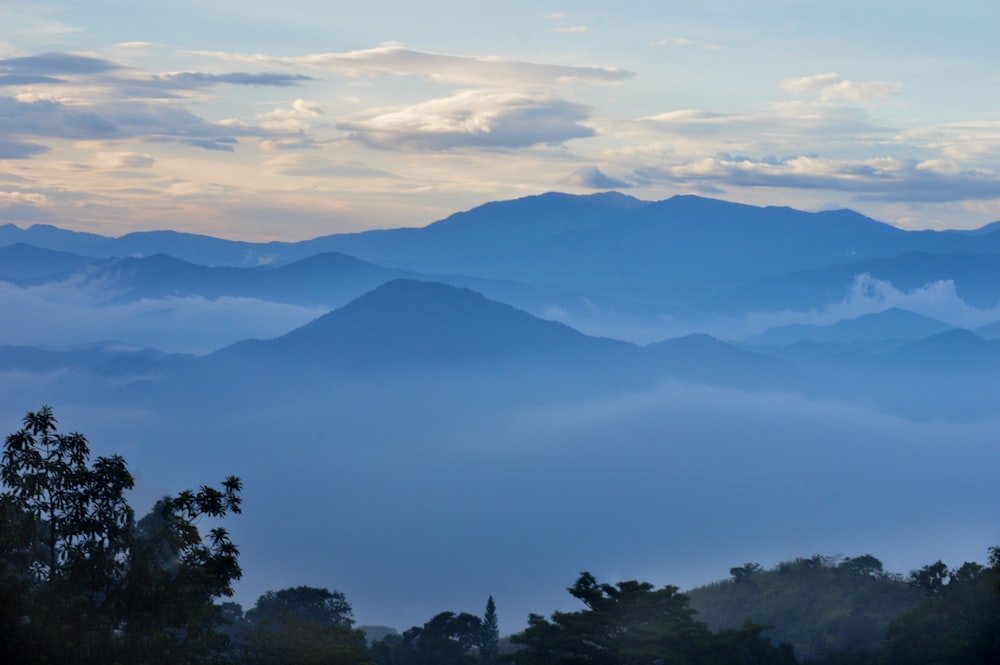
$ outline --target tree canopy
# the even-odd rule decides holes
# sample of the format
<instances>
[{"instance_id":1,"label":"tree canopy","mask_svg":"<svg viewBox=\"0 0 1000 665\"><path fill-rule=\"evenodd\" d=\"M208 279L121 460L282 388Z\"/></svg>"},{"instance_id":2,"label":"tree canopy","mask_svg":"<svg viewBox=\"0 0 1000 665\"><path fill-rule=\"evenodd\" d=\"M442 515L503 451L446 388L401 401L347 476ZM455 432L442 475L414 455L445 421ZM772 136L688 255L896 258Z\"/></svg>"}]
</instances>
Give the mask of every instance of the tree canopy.
<instances>
[{"instance_id":1,"label":"tree canopy","mask_svg":"<svg viewBox=\"0 0 1000 665\"><path fill-rule=\"evenodd\" d=\"M712 633L705 624L693 620L695 611L688 606L688 598L673 585L657 589L648 582L626 581L615 584L599 583L590 573L584 572L568 591L585 605L585 609L577 612L554 612L550 621L537 614L529 615L528 629L512 637L512 642L523 647L506 658L519 665L583 664L604 665L645 665L703 663L732 663L783 664L796 662L788 646L775 647L759 634L764 627L748 625L741 630Z\"/></svg>"},{"instance_id":2,"label":"tree canopy","mask_svg":"<svg viewBox=\"0 0 1000 665\"><path fill-rule=\"evenodd\" d=\"M60 434L51 407L43 406L39 411L26 413L22 429L6 438L0 468L0 588L3 598L0 658L4 663L48 661L62 663L121 662L204 662L221 653L226 646L218 627L219 611L213 600L232 594L232 581L239 578L238 550L221 527L202 535L195 523L203 516L219 517L240 512L241 480L230 476L219 489L206 486L161 499L150 515L137 523L125 495L134 482L121 456L99 457L91 464L87 439L80 433Z\"/></svg>"}]
</instances>

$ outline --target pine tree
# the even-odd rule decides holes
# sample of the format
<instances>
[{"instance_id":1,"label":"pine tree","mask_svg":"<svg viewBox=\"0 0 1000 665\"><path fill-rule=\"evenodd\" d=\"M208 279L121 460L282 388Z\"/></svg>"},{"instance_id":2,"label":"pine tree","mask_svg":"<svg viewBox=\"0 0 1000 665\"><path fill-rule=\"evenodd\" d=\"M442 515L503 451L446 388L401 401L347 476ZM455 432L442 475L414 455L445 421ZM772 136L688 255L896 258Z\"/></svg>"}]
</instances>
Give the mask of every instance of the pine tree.
<instances>
[{"instance_id":1,"label":"pine tree","mask_svg":"<svg viewBox=\"0 0 1000 665\"><path fill-rule=\"evenodd\" d=\"M480 643L480 660L483 665L493 665L498 662L499 650L499 630L495 604L492 595L490 595L487 602L482 624L482 633Z\"/></svg>"}]
</instances>

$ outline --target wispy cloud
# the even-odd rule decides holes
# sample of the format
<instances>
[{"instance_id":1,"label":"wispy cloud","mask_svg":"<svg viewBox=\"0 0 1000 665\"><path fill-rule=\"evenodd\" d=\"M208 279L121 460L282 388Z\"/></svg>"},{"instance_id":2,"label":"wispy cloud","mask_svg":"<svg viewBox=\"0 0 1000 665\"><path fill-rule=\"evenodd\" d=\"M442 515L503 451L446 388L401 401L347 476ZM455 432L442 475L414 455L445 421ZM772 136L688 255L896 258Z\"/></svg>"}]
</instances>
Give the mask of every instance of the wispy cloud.
<instances>
[{"instance_id":1,"label":"wispy cloud","mask_svg":"<svg viewBox=\"0 0 1000 665\"><path fill-rule=\"evenodd\" d=\"M778 85L782 89L795 94L812 93L817 93L823 102L841 101L868 104L884 98L902 93L903 87L901 83L888 81L868 81L858 82L846 80L834 72L825 73L783 80Z\"/></svg>"},{"instance_id":2,"label":"wispy cloud","mask_svg":"<svg viewBox=\"0 0 1000 665\"><path fill-rule=\"evenodd\" d=\"M394 43L370 49L342 52L323 53L300 56L247 55L221 52L197 52L223 60L272 67L326 70L347 76L360 77L381 75L422 77L456 83L497 85L507 83L546 85L578 82L587 83L616 83L632 78L632 72L613 67L557 65L527 62L495 57L453 55L413 50Z\"/></svg>"},{"instance_id":3,"label":"wispy cloud","mask_svg":"<svg viewBox=\"0 0 1000 665\"><path fill-rule=\"evenodd\" d=\"M652 47L663 47L667 46L676 47L695 47L707 50L719 50L722 48L720 44L707 42L698 41L683 37L666 37L651 41L647 44Z\"/></svg>"},{"instance_id":4,"label":"wispy cloud","mask_svg":"<svg viewBox=\"0 0 1000 665\"><path fill-rule=\"evenodd\" d=\"M1000 188L1000 174L975 170L961 171L956 165L939 160L925 161L887 157L859 160L825 158L810 156L762 159L725 155L720 155L674 165L636 169L632 177L641 183L658 182L695 183L702 182L742 187L761 187L822 189L854 193L859 200L890 202L945 202L969 199L995 199Z\"/></svg>"},{"instance_id":5,"label":"wispy cloud","mask_svg":"<svg viewBox=\"0 0 1000 665\"><path fill-rule=\"evenodd\" d=\"M28 75L100 74L123 69L120 65L104 59L69 53L47 53L39 55L5 59L0 61L0 70L13 74Z\"/></svg>"},{"instance_id":6,"label":"wispy cloud","mask_svg":"<svg viewBox=\"0 0 1000 665\"><path fill-rule=\"evenodd\" d=\"M613 189L620 189L632 187L632 184L624 180L608 176L595 166L586 166L576 170L564 181L569 184L594 189L604 190Z\"/></svg>"},{"instance_id":7,"label":"wispy cloud","mask_svg":"<svg viewBox=\"0 0 1000 665\"><path fill-rule=\"evenodd\" d=\"M593 136L595 130L582 124L590 116L590 109L580 104L559 99L551 95L489 91L469 91L400 109L382 112L363 119L339 124L339 128L348 132L349 138L374 147L391 150L426 150L437 151L471 147L498 149L521 148L541 144L558 144L571 139Z\"/></svg>"},{"instance_id":8,"label":"wispy cloud","mask_svg":"<svg viewBox=\"0 0 1000 665\"><path fill-rule=\"evenodd\" d=\"M553 28L553 32L560 33L584 33L588 32L588 27L584 25L575 25L573 26L566 26Z\"/></svg>"}]
</instances>

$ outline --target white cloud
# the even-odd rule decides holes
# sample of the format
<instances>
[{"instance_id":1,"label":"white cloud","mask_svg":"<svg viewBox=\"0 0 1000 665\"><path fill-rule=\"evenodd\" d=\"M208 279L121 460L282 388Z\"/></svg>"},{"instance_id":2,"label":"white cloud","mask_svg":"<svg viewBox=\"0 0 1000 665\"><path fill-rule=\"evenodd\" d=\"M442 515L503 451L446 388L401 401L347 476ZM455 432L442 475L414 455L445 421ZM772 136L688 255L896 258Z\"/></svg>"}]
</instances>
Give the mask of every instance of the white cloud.
<instances>
[{"instance_id":1,"label":"white cloud","mask_svg":"<svg viewBox=\"0 0 1000 665\"><path fill-rule=\"evenodd\" d=\"M553 28L553 32L562 33L585 33L588 31L588 27L584 25L577 25L573 26L558 27Z\"/></svg>"},{"instance_id":2,"label":"white cloud","mask_svg":"<svg viewBox=\"0 0 1000 665\"><path fill-rule=\"evenodd\" d=\"M364 50L313 54L302 56L274 56L262 54L248 55L219 52L197 52L224 60L269 67L318 69L332 71L346 76L359 77L382 75L426 77L430 79L457 83L495 86L512 83L538 85L580 82L585 83L614 83L633 78L633 73L615 67L579 66L534 63L494 57L452 55L412 50L397 44L389 44Z\"/></svg>"},{"instance_id":3,"label":"white cloud","mask_svg":"<svg viewBox=\"0 0 1000 665\"><path fill-rule=\"evenodd\" d=\"M783 80L778 83L779 88L795 94L818 93L823 102L844 101L856 103L869 104L877 100L900 94L903 90L902 84L897 82L883 81L871 81L857 82L846 80L834 72L819 74Z\"/></svg>"},{"instance_id":4,"label":"white cloud","mask_svg":"<svg viewBox=\"0 0 1000 665\"><path fill-rule=\"evenodd\" d=\"M48 199L43 194L17 191L0 191L0 201L19 204L29 204L33 205L46 203Z\"/></svg>"},{"instance_id":5,"label":"white cloud","mask_svg":"<svg viewBox=\"0 0 1000 665\"><path fill-rule=\"evenodd\" d=\"M701 42L684 37L666 37L648 42L648 46L655 47L673 46L674 47L699 47L706 50L719 50L723 47L717 43Z\"/></svg>"},{"instance_id":6,"label":"white cloud","mask_svg":"<svg viewBox=\"0 0 1000 665\"><path fill-rule=\"evenodd\" d=\"M834 159L811 156L759 159L727 155L718 155L669 165L635 169L632 178L639 183L666 181L689 183L706 182L743 187L768 187L822 189L855 193L858 199L871 201L936 202L958 201L966 199L995 199L1000 188L1000 174L979 170L957 171L940 162L921 162L887 156L867 159Z\"/></svg>"},{"instance_id":7,"label":"white cloud","mask_svg":"<svg viewBox=\"0 0 1000 665\"><path fill-rule=\"evenodd\" d=\"M792 324L830 325L839 321L880 312L894 308L909 310L956 326L972 329L1000 320L1000 306L990 309L982 309L971 306L960 297L953 280L938 280L909 291L900 290L889 281L876 279L866 273L857 275L842 299L812 311L759 312L747 316L748 329L755 333L771 327Z\"/></svg>"},{"instance_id":8,"label":"white cloud","mask_svg":"<svg viewBox=\"0 0 1000 665\"><path fill-rule=\"evenodd\" d=\"M1000 121L990 120L975 120L913 129L903 132L898 136L899 140L929 148L938 151L946 157L956 160L983 160L995 163L1000 151Z\"/></svg>"},{"instance_id":9,"label":"white cloud","mask_svg":"<svg viewBox=\"0 0 1000 665\"><path fill-rule=\"evenodd\" d=\"M309 126L310 121L323 117L325 113L321 105L301 99L295 99L289 108L276 108L271 111L257 115L262 127L285 131L296 131L304 129Z\"/></svg>"},{"instance_id":10,"label":"white cloud","mask_svg":"<svg viewBox=\"0 0 1000 665\"><path fill-rule=\"evenodd\" d=\"M349 132L349 138L376 147L395 150L445 150L467 147L477 147L498 149L527 147L540 144L558 144L570 139L593 136L594 130L580 123L589 117L589 108L548 95L492 91L469 91L438 99L401 109L386 111L357 121L341 123L339 127Z\"/></svg>"},{"instance_id":11,"label":"white cloud","mask_svg":"<svg viewBox=\"0 0 1000 665\"><path fill-rule=\"evenodd\" d=\"M114 152L112 153L99 153L97 157L98 164L104 168L119 169L125 169L148 168L152 167L156 161L154 157L148 153L128 152Z\"/></svg>"}]
</instances>

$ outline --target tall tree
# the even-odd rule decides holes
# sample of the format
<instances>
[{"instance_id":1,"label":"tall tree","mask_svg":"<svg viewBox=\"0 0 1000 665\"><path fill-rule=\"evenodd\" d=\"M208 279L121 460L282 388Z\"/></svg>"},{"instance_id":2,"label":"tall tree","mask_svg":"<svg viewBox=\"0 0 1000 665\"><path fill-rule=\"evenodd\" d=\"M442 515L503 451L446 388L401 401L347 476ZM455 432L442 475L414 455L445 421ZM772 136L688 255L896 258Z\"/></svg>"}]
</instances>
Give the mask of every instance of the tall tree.
<instances>
[{"instance_id":1,"label":"tall tree","mask_svg":"<svg viewBox=\"0 0 1000 665\"><path fill-rule=\"evenodd\" d=\"M85 437L78 433L60 434L50 406L25 415L22 429L6 438L0 466L0 571L4 601L1 655L4 663L51 661L60 663L185 661L194 663L214 649L214 598L231 593L231 581L239 576L238 552L223 529L214 529L205 542L194 523L203 515L218 517L239 511L241 482L234 477L227 480L222 491L206 487L161 500L156 513L164 528L152 532L138 527L124 494L134 483L121 456L99 457L89 466L90 451Z\"/></svg>"},{"instance_id":2,"label":"tall tree","mask_svg":"<svg viewBox=\"0 0 1000 665\"><path fill-rule=\"evenodd\" d=\"M490 595L486 604L485 610L482 622L482 628L479 647L480 662L484 665L493 665L497 662L499 653L499 629L495 603L492 595Z\"/></svg>"}]
</instances>

